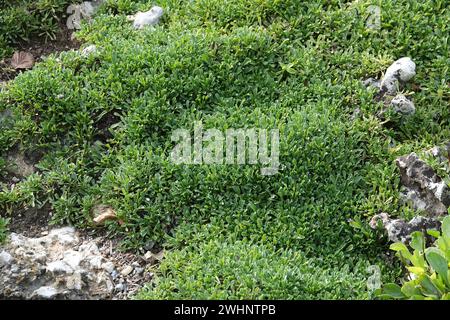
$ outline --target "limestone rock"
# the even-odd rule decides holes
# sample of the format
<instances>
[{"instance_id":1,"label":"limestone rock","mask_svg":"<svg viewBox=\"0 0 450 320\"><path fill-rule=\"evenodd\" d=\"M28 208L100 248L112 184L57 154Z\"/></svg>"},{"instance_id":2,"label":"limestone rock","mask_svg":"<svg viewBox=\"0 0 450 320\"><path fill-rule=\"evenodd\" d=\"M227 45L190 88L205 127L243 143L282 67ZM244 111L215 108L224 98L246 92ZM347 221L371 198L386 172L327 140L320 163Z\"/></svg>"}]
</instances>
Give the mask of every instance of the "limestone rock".
<instances>
[{"instance_id":1,"label":"limestone rock","mask_svg":"<svg viewBox=\"0 0 450 320\"><path fill-rule=\"evenodd\" d=\"M104 264L109 264L108 270L115 266L102 256L96 244L90 241L82 242L74 229L70 227L51 230L48 235L37 238L29 238L19 234L11 233L5 245L0 250L0 297L27 299L105 299L111 296L114 286L109 273L100 267Z\"/></svg>"},{"instance_id":2,"label":"limestone rock","mask_svg":"<svg viewBox=\"0 0 450 320\"><path fill-rule=\"evenodd\" d=\"M375 215L370 222L370 226L374 229L378 226L378 221L381 221L381 223L386 230L388 235L388 239L393 242L399 242L408 243L411 239L411 233L418 231L422 231L425 233L426 230L435 229L440 229L440 222L435 218L426 217L420 216L415 217L408 222L402 219L391 219L387 213L380 213L382 214Z\"/></svg>"},{"instance_id":3,"label":"limestone rock","mask_svg":"<svg viewBox=\"0 0 450 320\"><path fill-rule=\"evenodd\" d=\"M416 73L415 71L416 67L415 63L408 57L404 57L395 61L386 71L384 76L381 81L381 91L388 94L394 95L397 91L399 85L408 81L414 77Z\"/></svg>"},{"instance_id":4,"label":"limestone rock","mask_svg":"<svg viewBox=\"0 0 450 320\"><path fill-rule=\"evenodd\" d=\"M3 251L1 252L0 253L0 267L7 266L11 264L13 260L13 258L8 252L4 251Z\"/></svg>"},{"instance_id":5,"label":"limestone rock","mask_svg":"<svg viewBox=\"0 0 450 320\"><path fill-rule=\"evenodd\" d=\"M405 115L411 115L415 113L416 109L413 102L408 99L402 94L398 94L393 98L391 102L391 106L393 107L395 112L398 113Z\"/></svg>"},{"instance_id":6,"label":"limestone rock","mask_svg":"<svg viewBox=\"0 0 450 320\"><path fill-rule=\"evenodd\" d=\"M430 216L441 216L447 214L450 203L450 190L445 181L440 177L436 173L433 169L418 157L414 152L409 155L397 158L396 162L401 174L401 181L403 185L402 197L405 201L410 202L414 210L423 210Z\"/></svg>"}]
</instances>

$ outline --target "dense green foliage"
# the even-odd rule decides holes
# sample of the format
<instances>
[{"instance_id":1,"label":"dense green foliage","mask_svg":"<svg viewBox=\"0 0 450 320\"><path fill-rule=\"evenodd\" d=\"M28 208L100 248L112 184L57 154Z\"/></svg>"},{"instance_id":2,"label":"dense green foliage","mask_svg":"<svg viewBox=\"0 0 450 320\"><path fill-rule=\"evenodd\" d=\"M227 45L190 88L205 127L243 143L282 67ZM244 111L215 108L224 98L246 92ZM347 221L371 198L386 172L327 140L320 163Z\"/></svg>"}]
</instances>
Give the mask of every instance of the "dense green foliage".
<instances>
[{"instance_id":1,"label":"dense green foliage","mask_svg":"<svg viewBox=\"0 0 450 320\"><path fill-rule=\"evenodd\" d=\"M316 259L305 259L299 251L285 250L274 251L269 247L254 245L239 241L229 244L223 241L212 240L197 247L190 247L183 249L176 254L170 254L161 267L161 271L164 277L158 279L156 291L146 287L136 298L167 299L184 299L188 297L194 299L239 299L243 297L250 299L294 299L300 297L304 299L332 299L338 297L342 299L347 299L360 295L361 291L365 290L365 275L354 276L347 267L340 270L324 268L322 263Z\"/></svg>"},{"instance_id":2,"label":"dense green foliage","mask_svg":"<svg viewBox=\"0 0 450 320\"><path fill-rule=\"evenodd\" d=\"M391 245L390 248L395 251L408 270L410 279L403 282L401 287L393 283L386 284L379 295L382 298L422 300L424 299L431 300L439 299L446 300L450 300L450 273L449 269L450 263L450 218L448 215L443 221L441 232L434 230L429 230L428 233L437 239L433 245L427 248L425 239L422 232L416 232L412 234L412 239L410 246L413 250L412 254L404 243L396 243Z\"/></svg>"},{"instance_id":3,"label":"dense green foliage","mask_svg":"<svg viewBox=\"0 0 450 320\"><path fill-rule=\"evenodd\" d=\"M0 244L4 242L6 240L7 232L8 219L4 218L5 217L0 217Z\"/></svg>"},{"instance_id":4,"label":"dense green foliage","mask_svg":"<svg viewBox=\"0 0 450 320\"><path fill-rule=\"evenodd\" d=\"M33 1L25 0L2 0L0 4L0 59L11 54L14 46L21 41L26 41L35 38L43 38L47 40L54 39L60 27L59 23L62 23L62 14L66 12L68 4L80 2L69 0L37 0Z\"/></svg>"},{"instance_id":5,"label":"dense green foliage","mask_svg":"<svg viewBox=\"0 0 450 320\"><path fill-rule=\"evenodd\" d=\"M380 265L384 281L392 281L402 273L399 264L392 265L382 257L387 248L385 238L367 227L367 218L381 211L408 216L412 210L400 204L398 197L399 178L393 161L396 156L434 146L450 136L450 121L448 75L448 36L450 19L445 10L446 1L383 1L381 30L366 28L366 10L372 2L274 0L162 0L157 3L167 11L157 28L135 31L126 19L126 14L150 8L152 1L108 0L92 23L84 26L77 36L89 44L96 44L99 50L86 58L73 51L49 58L15 79L0 95L0 111L12 108L13 117L4 119L0 133L0 151L4 154L20 143L20 149L43 156L38 165L40 171L10 189L0 191L0 210L11 213L25 206L51 204L54 223L71 223L81 227L91 224L90 208L99 203L111 205L125 224L108 223L110 231L125 236L124 245L131 248L149 248L156 244L164 244L168 252L157 281L144 289L140 298L369 298L366 288L367 266ZM170 161L171 131L180 128L192 129L195 120L202 120L204 128L279 128L281 136L280 172L273 176L262 176L258 165L176 165ZM370 76L379 76L393 61L402 56L411 56L418 65L417 76L407 88L416 103L418 113L408 118L392 119L386 127L375 115L384 106L373 101L374 92L363 87L360 80ZM351 116L357 107L363 115L353 120Z\"/></svg>"}]
</instances>

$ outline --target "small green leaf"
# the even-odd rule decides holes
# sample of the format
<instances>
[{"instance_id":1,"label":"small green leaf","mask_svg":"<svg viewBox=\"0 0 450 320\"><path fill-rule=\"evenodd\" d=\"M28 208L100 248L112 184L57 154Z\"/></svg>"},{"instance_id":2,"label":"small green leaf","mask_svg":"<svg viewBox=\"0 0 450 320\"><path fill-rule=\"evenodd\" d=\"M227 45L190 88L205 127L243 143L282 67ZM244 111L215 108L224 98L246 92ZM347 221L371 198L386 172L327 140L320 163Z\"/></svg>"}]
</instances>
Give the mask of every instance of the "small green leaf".
<instances>
[{"instance_id":1,"label":"small green leaf","mask_svg":"<svg viewBox=\"0 0 450 320\"><path fill-rule=\"evenodd\" d=\"M439 238L440 236L440 232L438 230L430 229L431 230L427 230L427 234L435 238Z\"/></svg>"},{"instance_id":2,"label":"small green leaf","mask_svg":"<svg viewBox=\"0 0 450 320\"><path fill-rule=\"evenodd\" d=\"M422 232L418 231L411 233L411 235L412 239L410 245L413 249L419 251L419 252L423 252L424 248L424 237Z\"/></svg>"},{"instance_id":3,"label":"small green leaf","mask_svg":"<svg viewBox=\"0 0 450 320\"><path fill-rule=\"evenodd\" d=\"M416 275L420 275L424 273L425 271L425 269L420 267L407 267L408 271L409 271L414 274Z\"/></svg>"},{"instance_id":4,"label":"small green leaf","mask_svg":"<svg viewBox=\"0 0 450 320\"><path fill-rule=\"evenodd\" d=\"M450 240L450 216L447 216L443 219L441 228L442 230L442 234L445 238Z\"/></svg>"},{"instance_id":5,"label":"small green leaf","mask_svg":"<svg viewBox=\"0 0 450 320\"><path fill-rule=\"evenodd\" d=\"M411 297L416 296L421 294L420 291L419 287L415 284L415 281L411 281L404 283L401 289L401 290L407 297Z\"/></svg>"},{"instance_id":6,"label":"small green leaf","mask_svg":"<svg viewBox=\"0 0 450 320\"><path fill-rule=\"evenodd\" d=\"M445 294L440 298L443 300L450 300L450 293L447 293Z\"/></svg>"},{"instance_id":7,"label":"small green leaf","mask_svg":"<svg viewBox=\"0 0 450 320\"><path fill-rule=\"evenodd\" d=\"M395 299L402 299L406 298L406 297L403 292L402 293L401 287L396 284L392 283L388 283L390 284L386 284L383 289L383 294Z\"/></svg>"},{"instance_id":8,"label":"small green leaf","mask_svg":"<svg viewBox=\"0 0 450 320\"><path fill-rule=\"evenodd\" d=\"M430 277L425 274L422 274L418 279L422 287L422 294L428 297L439 298L442 294L439 289L435 286Z\"/></svg>"},{"instance_id":9,"label":"small green leaf","mask_svg":"<svg viewBox=\"0 0 450 320\"><path fill-rule=\"evenodd\" d=\"M411 260L411 256L412 256L409 250L404 243L400 242L398 242L390 245L390 249L397 252L401 253L403 257L409 260Z\"/></svg>"},{"instance_id":10,"label":"small green leaf","mask_svg":"<svg viewBox=\"0 0 450 320\"><path fill-rule=\"evenodd\" d=\"M449 284L448 273L448 262L444 255L439 249L435 248L428 248L426 251L426 258L429 264L430 264L434 271L443 278L446 284Z\"/></svg>"}]
</instances>

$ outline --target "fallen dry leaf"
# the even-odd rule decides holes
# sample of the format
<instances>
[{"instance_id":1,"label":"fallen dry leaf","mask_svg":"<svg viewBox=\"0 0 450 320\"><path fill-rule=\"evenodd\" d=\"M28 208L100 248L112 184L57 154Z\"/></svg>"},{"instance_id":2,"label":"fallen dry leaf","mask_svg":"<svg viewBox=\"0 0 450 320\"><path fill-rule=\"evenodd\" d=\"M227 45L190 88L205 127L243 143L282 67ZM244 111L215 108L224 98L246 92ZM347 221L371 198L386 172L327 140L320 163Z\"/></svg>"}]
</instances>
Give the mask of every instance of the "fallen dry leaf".
<instances>
[{"instance_id":1,"label":"fallen dry leaf","mask_svg":"<svg viewBox=\"0 0 450 320\"><path fill-rule=\"evenodd\" d=\"M33 67L34 63L34 58L32 54L30 53L25 52L21 51L16 51L13 56L11 60L11 66L15 69L28 69Z\"/></svg>"},{"instance_id":2,"label":"fallen dry leaf","mask_svg":"<svg viewBox=\"0 0 450 320\"><path fill-rule=\"evenodd\" d=\"M94 219L93 220L96 225L100 225L105 223L105 221L109 220L113 220L117 219L117 217L115 212L112 207L105 205L96 205L92 210L94 215Z\"/></svg>"}]
</instances>

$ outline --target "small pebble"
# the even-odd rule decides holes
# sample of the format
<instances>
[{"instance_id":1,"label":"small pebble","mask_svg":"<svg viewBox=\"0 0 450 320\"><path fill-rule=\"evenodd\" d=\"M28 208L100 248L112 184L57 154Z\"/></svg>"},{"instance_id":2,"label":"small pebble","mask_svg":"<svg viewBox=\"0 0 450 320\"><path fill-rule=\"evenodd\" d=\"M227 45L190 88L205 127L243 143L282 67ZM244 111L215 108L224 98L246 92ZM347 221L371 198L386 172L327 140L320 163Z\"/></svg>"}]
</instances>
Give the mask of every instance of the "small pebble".
<instances>
[{"instance_id":1,"label":"small pebble","mask_svg":"<svg viewBox=\"0 0 450 320\"><path fill-rule=\"evenodd\" d=\"M122 268L121 275L126 276L130 274L133 270L134 268L132 266L129 266L125 267L123 270Z\"/></svg>"}]
</instances>

